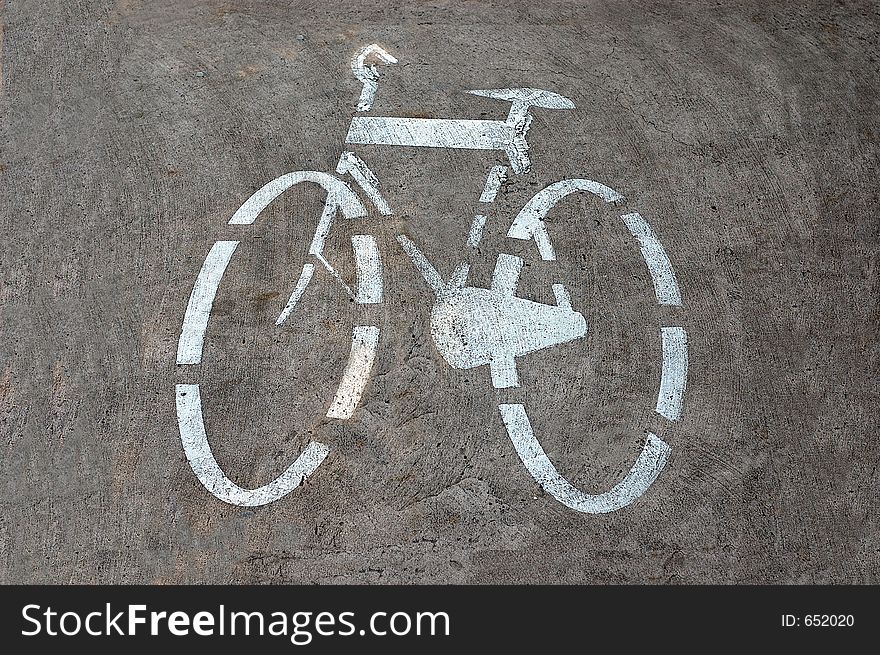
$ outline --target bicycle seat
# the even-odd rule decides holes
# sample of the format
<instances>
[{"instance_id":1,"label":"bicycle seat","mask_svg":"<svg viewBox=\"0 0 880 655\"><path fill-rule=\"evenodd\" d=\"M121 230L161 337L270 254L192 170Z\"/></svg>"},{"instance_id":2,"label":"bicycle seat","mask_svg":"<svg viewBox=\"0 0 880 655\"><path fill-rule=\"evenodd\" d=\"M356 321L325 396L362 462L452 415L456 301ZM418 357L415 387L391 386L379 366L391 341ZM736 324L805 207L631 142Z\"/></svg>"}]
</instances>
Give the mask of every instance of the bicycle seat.
<instances>
[{"instance_id":1,"label":"bicycle seat","mask_svg":"<svg viewBox=\"0 0 880 655\"><path fill-rule=\"evenodd\" d=\"M557 93L535 88L504 88L497 89L468 90L467 93L480 96L517 103L524 103L528 105L551 109L575 109L575 103L568 98Z\"/></svg>"}]
</instances>

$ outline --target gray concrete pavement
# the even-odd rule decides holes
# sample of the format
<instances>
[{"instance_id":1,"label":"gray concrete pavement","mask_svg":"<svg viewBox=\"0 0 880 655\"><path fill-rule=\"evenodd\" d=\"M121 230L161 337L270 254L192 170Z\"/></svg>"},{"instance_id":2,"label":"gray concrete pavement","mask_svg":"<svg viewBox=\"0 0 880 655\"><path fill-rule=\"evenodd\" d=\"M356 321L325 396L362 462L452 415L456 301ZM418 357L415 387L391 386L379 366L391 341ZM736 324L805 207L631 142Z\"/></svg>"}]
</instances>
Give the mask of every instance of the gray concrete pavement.
<instances>
[{"instance_id":1,"label":"gray concrete pavement","mask_svg":"<svg viewBox=\"0 0 880 655\"><path fill-rule=\"evenodd\" d=\"M0 582L544 583L876 583L880 577L878 402L878 8L874 3L636 3L318 2L80 2L7 0L2 6L0 319ZM235 230L226 221L255 190L286 171L335 169L361 87L348 66L353 53L375 41L394 53L400 64L382 69L374 115L504 119L504 104L461 93L472 88L537 87L562 93L578 105L573 111L537 110L529 134L533 170L509 180L490 209L480 248L468 255L464 244L489 167L508 163L505 153L360 146L355 149L378 177L395 215L337 222L326 255L352 276L351 234L376 234L386 268L383 304L358 306L321 269L286 326L272 326L299 275L324 199L314 186L298 185L274 202L253 228ZM472 262L470 284L487 287L499 252L525 259L518 295L553 304L552 283L564 282L590 327L585 338L519 358L520 389L492 389L487 368L452 369L435 349L430 330L432 293L394 238L408 234L447 278L463 256ZM640 212L658 233L677 272L683 306L658 308L644 261L614 208L581 194L559 204L548 223L559 258L551 268L532 243L505 237L512 218L534 193L555 180L584 177L599 181L626 195L625 210ZM671 445L672 455L656 482L632 505L608 514L578 514L542 491L520 462L502 423L498 404L522 402L553 464L577 487L595 494L613 487L632 466L650 429ZM217 460L239 485L254 488L277 477L312 440L329 445L330 455L301 488L263 508L222 504L199 483L184 456L175 413L175 384L202 384L205 422ZM189 294L208 250L217 239L242 240L217 294L200 367L176 366L175 353ZM350 421L324 417L349 354L352 326L368 320L382 329L373 377ZM691 362L681 421L664 421L654 411L660 376L659 325L682 325L688 332Z\"/></svg>"}]
</instances>

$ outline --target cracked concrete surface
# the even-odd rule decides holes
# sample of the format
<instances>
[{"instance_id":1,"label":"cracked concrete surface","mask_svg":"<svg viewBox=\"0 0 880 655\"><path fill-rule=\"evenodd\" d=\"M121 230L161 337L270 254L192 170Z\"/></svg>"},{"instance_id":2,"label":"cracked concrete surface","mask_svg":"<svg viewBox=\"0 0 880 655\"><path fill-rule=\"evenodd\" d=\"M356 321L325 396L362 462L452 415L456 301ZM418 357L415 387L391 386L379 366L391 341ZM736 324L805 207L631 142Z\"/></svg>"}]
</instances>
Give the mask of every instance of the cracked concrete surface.
<instances>
[{"instance_id":1,"label":"cracked concrete surface","mask_svg":"<svg viewBox=\"0 0 880 655\"><path fill-rule=\"evenodd\" d=\"M545 583L877 583L880 573L877 500L878 312L878 10L875 3L562 3L396 2L354 3L5 0L0 11L2 27L0 313L0 582ZM502 153L358 147L357 152L378 176L395 215L340 224L328 242L328 256L351 274L350 234L376 234L385 266L386 299L380 306L356 307L326 275L304 295L294 322L274 327L303 262L323 200L312 188L291 188L246 235L215 302L200 375L212 448L230 477L245 487L263 484L281 473L311 439L327 443L332 453L306 485L272 505L250 509L222 504L198 483L183 455L174 412L174 384L194 382L192 370L175 365L175 349L189 293L210 244L231 234L225 222L254 190L287 171L335 169L361 87L348 66L354 52L377 41L401 61L382 70L373 115L504 119L506 106L462 93L465 89L524 86L548 89L574 99L576 111L535 110L529 138L533 171L505 181L472 261L470 283L486 287L499 252L525 259L519 295L552 304L551 284L563 281L590 328L586 338L520 359L521 389L493 391L486 368L451 370L430 341L431 294L394 237L410 235L446 279L460 259L488 168L507 163ZM587 197L572 197L554 211L549 227L559 259L551 271L531 243L505 238L510 221L533 194L554 180L589 177L620 191L659 233L678 275L685 306L674 315L654 303L645 266L616 212ZM578 515L542 493L519 461L498 414L499 402L523 402L549 456L573 483L596 494L613 486L632 465L648 429L658 431L673 449L659 480L632 506L607 515ZM352 325L367 315L383 330L374 375L351 421L322 419L347 357ZM689 330L690 376L681 422L666 425L653 412L659 378L659 325L674 319Z\"/></svg>"}]
</instances>

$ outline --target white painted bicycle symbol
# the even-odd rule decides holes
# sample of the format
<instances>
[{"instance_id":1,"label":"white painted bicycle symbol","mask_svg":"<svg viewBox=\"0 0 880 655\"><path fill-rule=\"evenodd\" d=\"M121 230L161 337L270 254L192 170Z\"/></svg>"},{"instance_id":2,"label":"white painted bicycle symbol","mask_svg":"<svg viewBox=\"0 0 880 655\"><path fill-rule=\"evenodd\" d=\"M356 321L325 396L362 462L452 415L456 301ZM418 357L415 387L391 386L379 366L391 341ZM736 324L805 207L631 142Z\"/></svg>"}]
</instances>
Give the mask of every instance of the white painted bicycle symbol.
<instances>
[{"instance_id":1,"label":"white painted bicycle symbol","mask_svg":"<svg viewBox=\"0 0 880 655\"><path fill-rule=\"evenodd\" d=\"M584 337L588 328L584 315L574 310L564 284L552 284L557 305L546 305L516 296L523 259L509 254L499 253L489 289L467 286L468 265L462 262L445 281L411 239L400 234L396 238L435 295L430 332L435 346L449 366L461 369L488 366L493 388L518 387L517 357ZM529 148L526 138L532 119L531 109L574 110L574 102L553 92L532 88L470 90L475 95L511 103L506 120L479 120L353 116L345 144L504 150L515 175L530 170ZM303 182L315 183L326 191L326 202L308 251L313 260L305 263L288 302L276 319L276 326L289 322L319 265L335 278L357 304L382 303L384 287L380 252L374 235L355 235L351 238L357 274L356 288L351 289L322 253L338 213L351 220L368 215L362 199L343 179L324 172L300 171L281 175L258 190L234 213L229 225L251 226L269 204L291 187ZM671 451L668 444L649 431L640 454L627 475L611 489L598 495L586 494L572 485L553 465L533 432L524 404L499 404L499 409L509 436L526 469L546 492L569 508L586 513L612 512L628 505L647 491L663 469ZM177 384L176 407L183 448L193 471L208 491L222 501L243 507L269 504L290 493L318 469L331 450L326 445L313 441L277 479L256 489L245 489L232 482L215 460L205 430L199 384ZM184 317L177 353L177 364L200 365L203 343L216 291L240 241L220 240L211 247L195 282ZM588 179L567 179L548 185L527 202L506 231L509 238L534 241L543 262L556 259L545 218L562 199L577 192L591 193L607 203L621 203L623 196L603 184ZM381 332L374 324L353 327L350 356L325 416L342 421L352 417L370 379ZM688 366L687 336L684 327L659 327L662 349L661 379L655 411L670 421L680 419ZM674 270L660 241L642 216L634 211L620 216L641 249L659 305L681 307L682 301ZM393 65L398 61L375 43L363 49L352 61L352 72L363 85L357 112L370 112L378 88L379 72L371 60ZM335 171L350 178L382 216L393 215L375 175L354 152L345 150ZM492 166L479 202L492 203L508 173L507 166ZM465 243L472 249L480 243L487 216L476 214Z\"/></svg>"}]
</instances>

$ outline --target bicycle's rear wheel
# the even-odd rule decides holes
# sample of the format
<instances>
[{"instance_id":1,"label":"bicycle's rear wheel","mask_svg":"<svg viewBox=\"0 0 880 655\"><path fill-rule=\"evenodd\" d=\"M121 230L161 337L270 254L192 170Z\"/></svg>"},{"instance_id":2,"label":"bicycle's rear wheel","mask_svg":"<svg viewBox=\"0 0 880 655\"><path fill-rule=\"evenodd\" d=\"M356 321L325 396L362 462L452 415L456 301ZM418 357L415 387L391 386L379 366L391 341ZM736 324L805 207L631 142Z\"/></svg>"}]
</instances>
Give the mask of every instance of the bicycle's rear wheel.
<instances>
[{"instance_id":1,"label":"bicycle's rear wheel","mask_svg":"<svg viewBox=\"0 0 880 655\"><path fill-rule=\"evenodd\" d=\"M364 304L381 303L383 291L381 262L375 239L369 235L353 235L352 242L357 273L357 287L352 291L323 257L323 245L336 214L341 211L344 217L351 219L366 216L366 210L359 198L344 182L329 174L311 171L301 171L287 174L273 180L254 193L235 213L229 225L250 226L276 198L295 185L304 182L315 183L328 194L309 252L341 282L354 301ZM176 409L182 445L188 461L197 478L208 491L223 502L241 506L261 506L286 496L317 470L329 453L326 445L313 440L284 472L269 483L254 489L246 489L233 482L220 467L211 449L202 412L203 402L200 383L176 385ZM228 266L240 242L236 240L219 240L210 248L196 280L186 309L177 350L177 364L201 367L203 346L215 296ZM370 375L378 344L379 328L371 325L357 325L353 328L349 358L326 412L328 418L347 420L354 413ZM290 318L311 280L316 264L305 262L290 298L276 321L279 326Z\"/></svg>"}]
</instances>

